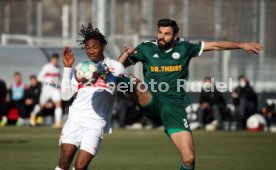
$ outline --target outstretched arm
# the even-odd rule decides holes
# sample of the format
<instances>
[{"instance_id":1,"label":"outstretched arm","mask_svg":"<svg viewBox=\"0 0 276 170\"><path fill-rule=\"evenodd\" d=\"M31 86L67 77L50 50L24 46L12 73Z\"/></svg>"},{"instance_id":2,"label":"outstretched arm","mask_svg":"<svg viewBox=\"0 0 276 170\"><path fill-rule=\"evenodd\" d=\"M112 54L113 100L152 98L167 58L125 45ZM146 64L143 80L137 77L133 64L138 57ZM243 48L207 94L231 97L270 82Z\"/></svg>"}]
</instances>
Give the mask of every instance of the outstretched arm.
<instances>
[{"instance_id":1,"label":"outstretched arm","mask_svg":"<svg viewBox=\"0 0 276 170\"><path fill-rule=\"evenodd\" d=\"M204 43L204 47L203 51L221 50L227 50L242 49L246 51L246 52L258 54L260 53L260 50L262 50L262 45L258 43L246 43L238 42L224 41L220 41L218 42L206 42Z\"/></svg>"},{"instance_id":2,"label":"outstretched arm","mask_svg":"<svg viewBox=\"0 0 276 170\"><path fill-rule=\"evenodd\" d=\"M62 80L61 91L61 98L66 101L67 100L69 100L77 91L78 90L76 85L73 84L70 78L71 70L72 72L72 67L74 63L74 57L69 47L65 47L63 53L63 59L64 67Z\"/></svg>"}]
</instances>

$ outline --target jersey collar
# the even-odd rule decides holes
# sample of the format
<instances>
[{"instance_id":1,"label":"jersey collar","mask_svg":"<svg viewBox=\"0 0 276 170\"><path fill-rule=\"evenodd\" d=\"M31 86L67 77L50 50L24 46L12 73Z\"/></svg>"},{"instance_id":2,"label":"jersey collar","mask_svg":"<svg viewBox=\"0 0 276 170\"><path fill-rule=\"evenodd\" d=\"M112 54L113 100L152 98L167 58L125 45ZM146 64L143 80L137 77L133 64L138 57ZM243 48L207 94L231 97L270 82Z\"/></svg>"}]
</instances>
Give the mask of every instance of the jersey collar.
<instances>
[{"instance_id":1,"label":"jersey collar","mask_svg":"<svg viewBox=\"0 0 276 170\"><path fill-rule=\"evenodd\" d=\"M177 42L178 41L174 41L174 43L172 47L170 49L166 50L160 49L166 53L168 53L172 51ZM156 40L151 43L155 44L158 48L157 40Z\"/></svg>"}]
</instances>

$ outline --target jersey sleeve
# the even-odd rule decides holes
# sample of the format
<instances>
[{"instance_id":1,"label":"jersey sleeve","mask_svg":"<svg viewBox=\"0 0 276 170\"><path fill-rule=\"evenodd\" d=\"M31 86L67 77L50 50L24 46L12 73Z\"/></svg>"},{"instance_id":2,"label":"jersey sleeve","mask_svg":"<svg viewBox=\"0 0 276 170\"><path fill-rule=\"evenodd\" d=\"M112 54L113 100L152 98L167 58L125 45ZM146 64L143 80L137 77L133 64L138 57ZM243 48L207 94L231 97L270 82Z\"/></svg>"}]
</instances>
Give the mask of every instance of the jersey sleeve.
<instances>
[{"instance_id":1,"label":"jersey sleeve","mask_svg":"<svg viewBox=\"0 0 276 170\"><path fill-rule=\"evenodd\" d=\"M118 82L118 78L119 80L120 78L125 76L125 70L124 66L119 62L114 60L113 59L112 66L110 67L115 68L109 72L108 76L107 81L106 81L109 92L111 92L112 95L116 89L116 86Z\"/></svg>"},{"instance_id":2,"label":"jersey sleeve","mask_svg":"<svg viewBox=\"0 0 276 170\"><path fill-rule=\"evenodd\" d=\"M120 62L116 62L115 66L116 68L114 72L111 73L116 77L120 77L124 76L125 72L125 68L124 67Z\"/></svg>"},{"instance_id":3,"label":"jersey sleeve","mask_svg":"<svg viewBox=\"0 0 276 170\"><path fill-rule=\"evenodd\" d=\"M136 51L138 52L134 54L129 57L128 59L130 63L134 64L138 62L144 62L145 60L145 56L144 56L142 48L143 48L141 43L140 45L139 45L135 48L135 52Z\"/></svg>"},{"instance_id":4,"label":"jersey sleeve","mask_svg":"<svg viewBox=\"0 0 276 170\"><path fill-rule=\"evenodd\" d=\"M199 56L202 54L204 47L204 42L202 41L188 41L187 43L188 47L189 57L191 58Z\"/></svg>"},{"instance_id":5,"label":"jersey sleeve","mask_svg":"<svg viewBox=\"0 0 276 170\"><path fill-rule=\"evenodd\" d=\"M44 65L38 74L37 78L38 80L39 81L43 83L44 83L44 76L46 72L46 66L45 67Z\"/></svg>"},{"instance_id":6,"label":"jersey sleeve","mask_svg":"<svg viewBox=\"0 0 276 170\"><path fill-rule=\"evenodd\" d=\"M78 84L73 75L71 80L70 76L71 78L71 73L72 69L67 67L64 67L63 75L62 79L61 90L61 96L62 100L65 100L66 101L70 99L78 90Z\"/></svg>"}]
</instances>

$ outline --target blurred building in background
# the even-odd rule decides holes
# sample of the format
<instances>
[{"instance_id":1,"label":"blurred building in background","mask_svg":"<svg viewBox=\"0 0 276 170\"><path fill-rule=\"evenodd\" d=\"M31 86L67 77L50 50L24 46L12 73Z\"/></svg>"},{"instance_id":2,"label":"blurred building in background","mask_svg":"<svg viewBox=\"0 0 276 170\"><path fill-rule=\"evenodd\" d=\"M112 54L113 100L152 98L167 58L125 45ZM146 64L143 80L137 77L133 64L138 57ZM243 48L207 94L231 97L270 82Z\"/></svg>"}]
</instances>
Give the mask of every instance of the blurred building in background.
<instances>
[{"instance_id":1,"label":"blurred building in background","mask_svg":"<svg viewBox=\"0 0 276 170\"><path fill-rule=\"evenodd\" d=\"M240 74L245 74L253 84L257 91L271 91L275 90L276 84L276 74L272 74L276 67L276 38L276 19L276 0L210 0L206 1L198 0L57 0L53 1L45 0L0 0L0 32L2 45L0 47L0 79L7 75L5 68L7 64L6 60L15 60L11 62L18 63L18 68L24 73L22 62L17 62L17 55L26 54L23 50L29 51L29 57L36 57L37 53L37 49L43 52L39 55L47 55L51 49L59 50L61 55L61 50L64 45L69 45L77 50L78 45L76 41L80 38L77 34L82 25L91 22L103 32L108 38L108 43L107 54L116 57L120 55L121 51L125 45L135 46L142 41L155 38L157 20L164 18L169 18L174 19L179 23L180 29L180 36L192 40L204 40L208 41L221 40L246 41L258 41L264 45L264 49L261 55L251 55L239 50L235 51L213 52L209 52L200 57L193 60L190 67L190 81L199 81L206 76L212 76L218 81L226 81L232 77L234 82ZM128 71L134 71L140 78L143 71L137 72L142 66L137 66ZM11 53L6 50L13 47L14 43L20 49ZM79 55L85 56L85 54L79 52ZM35 52L30 52L31 47ZM32 65L36 64L34 59ZM13 58L8 57L13 54ZM17 64L13 64L15 69ZM29 47L25 48L27 44Z\"/></svg>"}]
</instances>

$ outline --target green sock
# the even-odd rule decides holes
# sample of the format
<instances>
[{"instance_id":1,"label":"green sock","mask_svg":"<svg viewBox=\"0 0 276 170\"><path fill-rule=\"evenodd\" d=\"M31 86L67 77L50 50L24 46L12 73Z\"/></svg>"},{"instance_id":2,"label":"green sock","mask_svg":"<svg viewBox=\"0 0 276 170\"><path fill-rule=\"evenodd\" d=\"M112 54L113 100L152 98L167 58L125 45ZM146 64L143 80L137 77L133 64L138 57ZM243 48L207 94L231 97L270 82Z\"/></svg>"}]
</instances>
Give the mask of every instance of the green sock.
<instances>
[{"instance_id":1,"label":"green sock","mask_svg":"<svg viewBox=\"0 0 276 170\"><path fill-rule=\"evenodd\" d=\"M181 165L180 168L180 170L194 170L194 167L193 166L189 166Z\"/></svg>"}]
</instances>

